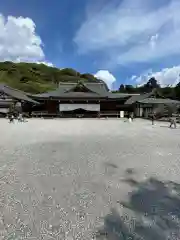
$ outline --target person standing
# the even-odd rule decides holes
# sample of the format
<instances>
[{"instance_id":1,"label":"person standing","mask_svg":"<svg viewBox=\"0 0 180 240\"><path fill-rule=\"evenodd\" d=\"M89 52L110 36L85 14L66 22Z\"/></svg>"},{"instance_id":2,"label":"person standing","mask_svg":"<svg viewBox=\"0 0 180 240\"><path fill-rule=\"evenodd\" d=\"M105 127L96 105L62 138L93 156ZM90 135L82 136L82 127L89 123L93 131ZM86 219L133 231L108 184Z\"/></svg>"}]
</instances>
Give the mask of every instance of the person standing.
<instances>
[{"instance_id":1,"label":"person standing","mask_svg":"<svg viewBox=\"0 0 180 240\"><path fill-rule=\"evenodd\" d=\"M134 121L134 112L131 112L131 120Z\"/></svg>"},{"instance_id":2,"label":"person standing","mask_svg":"<svg viewBox=\"0 0 180 240\"><path fill-rule=\"evenodd\" d=\"M8 113L9 123L14 123L14 116L11 112L9 115Z\"/></svg>"},{"instance_id":3,"label":"person standing","mask_svg":"<svg viewBox=\"0 0 180 240\"><path fill-rule=\"evenodd\" d=\"M152 112L152 125L154 125L155 117L155 112Z\"/></svg>"},{"instance_id":4,"label":"person standing","mask_svg":"<svg viewBox=\"0 0 180 240\"><path fill-rule=\"evenodd\" d=\"M177 125L176 124L176 116L174 115L172 115L170 119L170 126L168 127L172 128L173 125L176 130Z\"/></svg>"},{"instance_id":5,"label":"person standing","mask_svg":"<svg viewBox=\"0 0 180 240\"><path fill-rule=\"evenodd\" d=\"M18 118L19 123L20 122L24 122L23 115L22 113L19 113Z\"/></svg>"},{"instance_id":6,"label":"person standing","mask_svg":"<svg viewBox=\"0 0 180 240\"><path fill-rule=\"evenodd\" d=\"M128 111L128 119L130 123L132 122L131 115L130 111L129 113Z\"/></svg>"}]
</instances>

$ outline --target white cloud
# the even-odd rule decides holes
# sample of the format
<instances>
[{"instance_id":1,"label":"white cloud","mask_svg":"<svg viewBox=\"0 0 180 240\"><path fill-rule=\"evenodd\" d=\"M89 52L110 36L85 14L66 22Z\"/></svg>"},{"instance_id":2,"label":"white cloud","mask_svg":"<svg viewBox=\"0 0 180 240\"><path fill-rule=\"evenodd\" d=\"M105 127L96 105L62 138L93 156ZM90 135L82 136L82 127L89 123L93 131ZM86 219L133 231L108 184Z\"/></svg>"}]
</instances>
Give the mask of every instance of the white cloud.
<instances>
[{"instance_id":1,"label":"white cloud","mask_svg":"<svg viewBox=\"0 0 180 240\"><path fill-rule=\"evenodd\" d=\"M177 40L180 39L180 1L176 0L172 0L169 4L158 6L157 5L159 1L155 2L151 0L141 1L143 0L124 0L119 6L107 7L92 17L87 19L78 30L74 39L75 42L78 46L79 52L84 53L95 51L102 51L108 53L111 62L115 64L126 64L138 62L149 62L157 60L164 57L180 54L180 42Z\"/></svg>"},{"instance_id":2,"label":"white cloud","mask_svg":"<svg viewBox=\"0 0 180 240\"><path fill-rule=\"evenodd\" d=\"M99 70L95 75L95 77L99 79L104 81L107 85L110 90L112 90L113 84L116 80L116 78L107 70Z\"/></svg>"},{"instance_id":3,"label":"white cloud","mask_svg":"<svg viewBox=\"0 0 180 240\"><path fill-rule=\"evenodd\" d=\"M2 15L0 15L0 61L9 61L18 62L22 61L27 62L37 62L41 61L46 62L44 53L42 48L43 44L41 38L37 34L35 30L36 30L36 26L32 19L28 18L21 17L17 17L9 16L6 18Z\"/></svg>"},{"instance_id":4,"label":"white cloud","mask_svg":"<svg viewBox=\"0 0 180 240\"><path fill-rule=\"evenodd\" d=\"M171 68L165 68L158 72L154 72L150 71L146 72L146 73L139 76L132 76L131 79L134 82L139 85L142 85L146 83L151 77L155 77L155 78L161 86L166 86L170 85L175 86L179 81L180 83L180 64L179 66L175 66Z\"/></svg>"}]
</instances>

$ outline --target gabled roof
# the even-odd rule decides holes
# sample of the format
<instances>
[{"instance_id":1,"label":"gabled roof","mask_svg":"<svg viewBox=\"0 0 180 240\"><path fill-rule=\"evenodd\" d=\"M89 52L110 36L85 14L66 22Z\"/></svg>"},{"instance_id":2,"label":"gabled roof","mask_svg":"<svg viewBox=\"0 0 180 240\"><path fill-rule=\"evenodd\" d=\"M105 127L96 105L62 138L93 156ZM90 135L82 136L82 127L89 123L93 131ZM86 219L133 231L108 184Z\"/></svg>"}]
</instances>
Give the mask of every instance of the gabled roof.
<instances>
[{"instance_id":1,"label":"gabled roof","mask_svg":"<svg viewBox=\"0 0 180 240\"><path fill-rule=\"evenodd\" d=\"M149 93L139 94L140 95L135 95L128 99L125 103L126 105L130 105L140 101L144 99L152 97L159 98L164 98L159 92L157 89L154 89L153 91Z\"/></svg>"},{"instance_id":2,"label":"gabled roof","mask_svg":"<svg viewBox=\"0 0 180 240\"><path fill-rule=\"evenodd\" d=\"M39 98L48 98L52 96L53 94L57 92L57 90L53 90L55 91L46 92L44 93L31 95L31 97L36 98L36 97Z\"/></svg>"},{"instance_id":3,"label":"gabled roof","mask_svg":"<svg viewBox=\"0 0 180 240\"><path fill-rule=\"evenodd\" d=\"M134 102L138 102L138 101L143 99L149 96L149 94L144 94L140 95L132 96L125 102L126 105L130 105L136 103Z\"/></svg>"},{"instance_id":4,"label":"gabled roof","mask_svg":"<svg viewBox=\"0 0 180 240\"><path fill-rule=\"evenodd\" d=\"M14 89L10 87L3 84L0 84L0 94L4 94L13 98L14 99L18 100L22 100L28 102L36 104L40 104L39 103L33 100L29 97L25 94L27 93L25 93L16 89Z\"/></svg>"},{"instance_id":5,"label":"gabled roof","mask_svg":"<svg viewBox=\"0 0 180 240\"><path fill-rule=\"evenodd\" d=\"M69 91L74 88L77 84L78 83L69 83L71 82L67 83L61 82L60 81L58 89L54 91L59 91L59 93L63 93Z\"/></svg>"},{"instance_id":6,"label":"gabled roof","mask_svg":"<svg viewBox=\"0 0 180 240\"><path fill-rule=\"evenodd\" d=\"M96 93L100 95L107 95L108 91L109 91L105 83L101 82L97 83L96 81L96 83L88 82L82 82L80 83L91 92ZM59 87L60 92L68 92L73 91L73 90L77 85L78 87L78 83L61 83L60 82Z\"/></svg>"},{"instance_id":7,"label":"gabled roof","mask_svg":"<svg viewBox=\"0 0 180 240\"><path fill-rule=\"evenodd\" d=\"M61 89L57 89L57 90L50 92L41 94L33 95L34 97L41 98L60 98L58 97L65 98L79 98L77 97L84 98L86 97L91 98L98 98L99 96L99 94L92 92L72 92L70 91L66 92L62 92Z\"/></svg>"},{"instance_id":8,"label":"gabled roof","mask_svg":"<svg viewBox=\"0 0 180 240\"><path fill-rule=\"evenodd\" d=\"M96 98L100 97L99 94L92 92L67 92L61 95L63 98L86 98L84 97L91 98ZM53 94L52 98L53 97L57 97L60 95Z\"/></svg>"},{"instance_id":9,"label":"gabled roof","mask_svg":"<svg viewBox=\"0 0 180 240\"><path fill-rule=\"evenodd\" d=\"M80 92L89 93L96 93L90 89L83 84L79 84L79 85L72 86L74 87L70 89L65 91L64 93Z\"/></svg>"},{"instance_id":10,"label":"gabled roof","mask_svg":"<svg viewBox=\"0 0 180 240\"><path fill-rule=\"evenodd\" d=\"M41 94L33 95L34 97L41 98L47 98L52 97L56 98L60 97L65 98L69 98L78 97L82 98L86 97L89 98L107 97L108 95L108 89L105 83L102 82L98 83L84 82L80 84L90 91L82 92L74 92L74 90L78 84L79 83L66 83L62 82L64 83L60 83L58 89L57 89L53 91Z\"/></svg>"},{"instance_id":11,"label":"gabled roof","mask_svg":"<svg viewBox=\"0 0 180 240\"><path fill-rule=\"evenodd\" d=\"M84 91L80 92L81 91L74 92L74 90L77 86L78 88L78 83L66 83L62 82L61 84L60 82L58 89L55 90L50 92L39 94L33 95L34 97L41 98L59 98L57 97L66 98L87 98L105 98L116 99L127 98L133 96L139 96L139 94L116 93L109 92L109 90L107 86L104 82L94 82L96 83L89 82L85 82L81 83L84 88L90 91L82 92Z\"/></svg>"},{"instance_id":12,"label":"gabled roof","mask_svg":"<svg viewBox=\"0 0 180 240\"><path fill-rule=\"evenodd\" d=\"M99 94L99 95L106 96L108 95L109 89L108 89L106 84L102 82L98 83L85 83L84 85L93 92L95 92Z\"/></svg>"}]
</instances>

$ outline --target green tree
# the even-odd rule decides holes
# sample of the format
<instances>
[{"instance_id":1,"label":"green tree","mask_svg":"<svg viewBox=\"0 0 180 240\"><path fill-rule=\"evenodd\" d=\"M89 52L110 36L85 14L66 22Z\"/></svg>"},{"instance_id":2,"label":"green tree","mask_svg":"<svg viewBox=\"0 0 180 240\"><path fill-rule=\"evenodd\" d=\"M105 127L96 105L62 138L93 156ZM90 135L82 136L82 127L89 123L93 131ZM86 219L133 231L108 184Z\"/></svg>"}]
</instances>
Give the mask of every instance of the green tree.
<instances>
[{"instance_id":1,"label":"green tree","mask_svg":"<svg viewBox=\"0 0 180 240\"><path fill-rule=\"evenodd\" d=\"M175 95L174 88L169 86L163 88L161 88L161 92L164 97L171 98L175 98L176 96Z\"/></svg>"},{"instance_id":2,"label":"green tree","mask_svg":"<svg viewBox=\"0 0 180 240\"><path fill-rule=\"evenodd\" d=\"M65 68L61 70L61 74L71 76L78 76L78 72L73 69L69 68Z\"/></svg>"},{"instance_id":3,"label":"green tree","mask_svg":"<svg viewBox=\"0 0 180 240\"><path fill-rule=\"evenodd\" d=\"M174 89L175 97L175 98L180 100L180 81L175 87Z\"/></svg>"},{"instance_id":4,"label":"green tree","mask_svg":"<svg viewBox=\"0 0 180 240\"><path fill-rule=\"evenodd\" d=\"M119 92L123 92L121 93L125 92L125 87L122 83L119 88Z\"/></svg>"},{"instance_id":5,"label":"green tree","mask_svg":"<svg viewBox=\"0 0 180 240\"><path fill-rule=\"evenodd\" d=\"M136 91L134 87L131 85L125 85L125 91L128 93L134 93Z\"/></svg>"},{"instance_id":6,"label":"green tree","mask_svg":"<svg viewBox=\"0 0 180 240\"><path fill-rule=\"evenodd\" d=\"M159 85L157 80L153 77L151 78L150 78L146 84L141 88L143 88L145 92L151 92L153 89L160 88L160 85Z\"/></svg>"},{"instance_id":7,"label":"green tree","mask_svg":"<svg viewBox=\"0 0 180 240\"><path fill-rule=\"evenodd\" d=\"M80 76L81 78L89 80L91 82L97 82L97 78L94 77L94 75L86 73L85 74L81 74Z\"/></svg>"}]
</instances>

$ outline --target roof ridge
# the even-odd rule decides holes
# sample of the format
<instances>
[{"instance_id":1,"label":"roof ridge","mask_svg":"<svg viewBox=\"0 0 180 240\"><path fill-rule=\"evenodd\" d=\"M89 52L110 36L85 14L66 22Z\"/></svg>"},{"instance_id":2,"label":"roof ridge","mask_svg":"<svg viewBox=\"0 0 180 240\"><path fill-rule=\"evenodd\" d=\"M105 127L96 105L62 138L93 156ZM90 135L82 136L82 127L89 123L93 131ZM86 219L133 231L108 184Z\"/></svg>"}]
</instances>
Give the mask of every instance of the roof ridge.
<instances>
[{"instance_id":1,"label":"roof ridge","mask_svg":"<svg viewBox=\"0 0 180 240\"><path fill-rule=\"evenodd\" d=\"M59 82L59 84L76 84L76 82Z\"/></svg>"},{"instance_id":2,"label":"roof ridge","mask_svg":"<svg viewBox=\"0 0 180 240\"><path fill-rule=\"evenodd\" d=\"M86 81L88 82L82 82L82 84L106 84L103 82L90 82ZM76 84L79 82L59 82L59 84Z\"/></svg>"},{"instance_id":3,"label":"roof ridge","mask_svg":"<svg viewBox=\"0 0 180 240\"><path fill-rule=\"evenodd\" d=\"M0 85L13 91L16 91L25 95L29 93L26 93L18 89L12 87L3 83L0 84Z\"/></svg>"},{"instance_id":4,"label":"roof ridge","mask_svg":"<svg viewBox=\"0 0 180 240\"><path fill-rule=\"evenodd\" d=\"M13 88L7 85L4 85L4 87L5 87L13 91L13 90L25 95L28 95L29 93L23 91L15 88Z\"/></svg>"},{"instance_id":5,"label":"roof ridge","mask_svg":"<svg viewBox=\"0 0 180 240\"><path fill-rule=\"evenodd\" d=\"M86 82L84 83L93 84L103 84L104 85L106 83L100 82Z\"/></svg>"}]
</instances>

